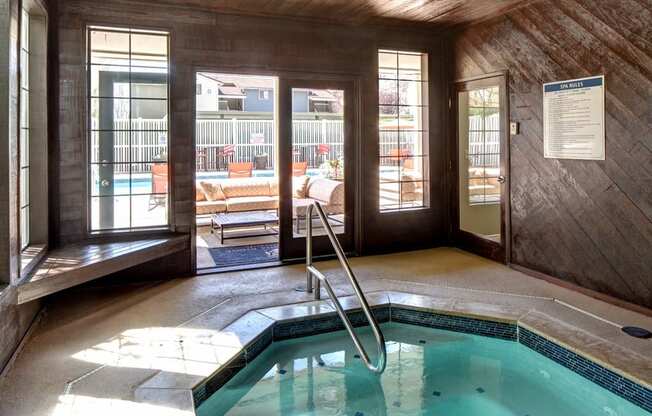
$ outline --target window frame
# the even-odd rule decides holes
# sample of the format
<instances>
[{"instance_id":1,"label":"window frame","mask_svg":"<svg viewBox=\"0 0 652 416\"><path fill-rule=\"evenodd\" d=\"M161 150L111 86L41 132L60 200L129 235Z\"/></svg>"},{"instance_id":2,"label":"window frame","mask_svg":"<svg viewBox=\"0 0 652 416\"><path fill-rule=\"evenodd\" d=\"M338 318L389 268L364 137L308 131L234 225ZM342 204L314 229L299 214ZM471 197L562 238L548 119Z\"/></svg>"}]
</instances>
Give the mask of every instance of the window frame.
<instances>
[{"instance_id":1,"label":"window frame","mask_svg":"<svg viewBox=\"0 0 652 416\"><path fill-rule=\"evenodd\" d=\"M31 17L25 5L21 5L21 9L19 45L19 80L18 87L19 91L18 130L18 207L19 250L21 253L27 250L31 244L30 237L31 225L30 216L31 211L30 184L30 165L31 161L30 142L31 127L30 122L30 81L31 77L29 76L31 59L29 46L31 38ZM23 181L27 182L24 188ZM22 62L25 57L27 62ZM22 164L25 157L26 163ZM23 176L23 171L27 172Z\"/></svg>"},{"instance_id":2,"label":"window frame","mask_svg":"<svg viewBox=\"0 0 652 416\"><path fill-rule=\"evenodd\" d=\"M86 184L86 232L89 237L96 237L120 234L129 235L148 234L158 231L173 231L173 211L172 204L173 196L172 181L173 169L171 161L170 143L172 127L171 112L171 84L172 78L170 72L172 52L171 43L172 32L165 28L154 28L139 26L132 26L96 24L88 24L85 29L86 41L86 56L85 60L86 84L85 97L86 103L86 139L84 143L86 158L85 180ZM124 66L131 68L132 63L131 35L153 35L166 37L167 66L164 74L166 78L166 98L167 130L158 130L166 133L167 138L165 147L167 168L167 184L166 223L158 225L131 226L132 218L132 196L150 196L158 194L153 192L142 194L131 191L131 173L129 180L129 193L123 194L113 194L112 197L120 196L129 197L130 227L101 228L93 229L92 207L94 198L100 197L93 194L92 169L93 165L101 165L100 161L94 163L92 155L93 149L93 133L102 129L94 130L92 126L92 100L99 98L92 95L92 76L93 66L101 66L106 64L92 63L92 48L91 35L92 31L100 31L118 33L126 33L130 34L129 49L129 64ZM131 90L131 80L132 72L129 70L129 96L125 97L110 96L112 100L121 99L128 100L131 110L131 102L135 99ZM147 130L132 129L131 116L130 111L128 131L130 138L133 132L147 132ZM133 162L123 162L128 165L150 163L156 161L139 161ZM111 165L121 164L121 162L112 161ZM132 148L130 143L129 148L131 153Z\"/></svg>"},{"instance_id":3,"label":"window frame","mask_svg":"<svg viewBox=\"0 0 652 416\"><path fill-rule=\"evenodd\" d=\"M431 130L430 125L431 91L432 81L430 77L431 61L431 52L425 49L412 49L403 47L387 46L381 46L376 49L376 65L377 75L376 80L377 92L377 139L378 151L376 156L378 163L377 167L378 175L377 187L378 195L377 212L382 215L412 212L422 212L431 210L431 190L432 182L430 164ZM398 124L396 130L382 128L380 124L381 108L391 108L397 109L397 121L400 120L401 109L412 108L419 110L421 122L419 128L401 130ZM416 79L403 78L398 74L401 70L400 56L417 56L421 57L420 77ZM418 82L421 86L420 98L418 104L401 104L399 95L400 82ZM420 184L422 196L420 205L402 205L403 184ZM421 144L421 150L416 154L408 154L403 156L401 149L402 136L400 132L417 134ZM394 81L398 84L397 91L396 103L381 103L380 86L381 81ZM392 68L396 73L396 77L392 78L381 76L380 54L395 54L397 59L396 68ZM403 159L412 159L413 163L420 160L422 178L402 180ZM397 203L388 208L383 208L381 193L383 184L398 185L398 198ZM380 176L383 159L397 159L398 180L383 181ZM398 143L396 156L383 154L381 137L382 133L391 133L396 132Z\"/></svg>"},{"instance_id":4,"label":"window frame","mask_svg":"<svg viewBox=\"0 0 652 416\"><path fill-rule=\"evenodd\" d=\"M40 0L22 0L18 10L18 40L16 44L17 66L17 103L15 119L17 127L16 138L16 184L17 188L16 209L16 243L18 258L18 281L29 275L48 250L49 234L49 213L47 209L49 202L49 165L48 148L49 144L48 111L49 60L48 55L50 46L48 41L49 15L47 4ZM34 214L36 206L45 207L45 211ZM27 170L29 174L21 175L22 170ZM23 198L27 203L22 203Z\"/></svg>"}]
</instances>

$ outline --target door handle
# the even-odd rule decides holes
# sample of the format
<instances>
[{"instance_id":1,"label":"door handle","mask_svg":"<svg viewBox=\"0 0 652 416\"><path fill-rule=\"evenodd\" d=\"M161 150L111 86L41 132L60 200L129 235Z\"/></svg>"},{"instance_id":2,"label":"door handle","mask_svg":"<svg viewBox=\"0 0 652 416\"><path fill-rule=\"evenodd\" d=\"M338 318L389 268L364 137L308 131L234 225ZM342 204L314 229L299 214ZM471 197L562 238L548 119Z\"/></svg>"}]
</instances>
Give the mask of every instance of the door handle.
<instances>
[{"instance_id":1,"label":"door handle","mask_svg":"<svg viewBox=\"0 0 652 416\"><path fill-rule=\"evenodd\" d=\"M506 182L506 180L505 176L501 175L500 175L497 179L498 182L502 184Z\"/></svg>"}]
</instances>

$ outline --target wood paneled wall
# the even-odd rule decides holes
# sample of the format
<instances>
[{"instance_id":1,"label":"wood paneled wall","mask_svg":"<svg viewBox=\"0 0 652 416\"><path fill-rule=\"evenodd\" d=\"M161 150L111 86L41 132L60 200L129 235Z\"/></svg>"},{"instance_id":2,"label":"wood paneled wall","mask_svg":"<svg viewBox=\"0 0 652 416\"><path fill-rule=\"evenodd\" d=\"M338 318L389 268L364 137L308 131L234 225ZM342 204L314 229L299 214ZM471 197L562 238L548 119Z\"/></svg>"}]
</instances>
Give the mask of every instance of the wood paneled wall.
<instances>
[{"instance_id":1,"label":"wood paneled wall","mask_svg":"<svg viewBox=\"0 0 652 416\"><path fill-rule=\"evenodd\" d=\"M430 74L432 89L430 107L433 113L431 120L432 178L433 196L445 189L441 167L445 162L442 149L445 138L433 127L442 121L445 83L441 73L446 63L441 58L441 40L429 33L380 28L303 22L284 19L223 15L214 11L149 2L118 0L69 0L60 3L58 8L59 92L56 104L58 124L56 152L58 199L54 215L57 244L76 241L86 238L85 212L86 208L86 118L85 29L87 25L113 25L162 29L171 31L171 121L170 156L172 168L172 224L176 232L194 233L194 155L193 142L194 70L213 70L297 76L326 76L354 79L360 92L356 100L359 105L361 123L355 135L362 163L354 167L360 174L358 197L363 219L358 222L364 252L380 251L388 247L429 246L443 237L443 201L437 197L431 209L397 216L378 214L377 51L379 47L426 51L431 55Z\"/></svg>"},{"instance_id":2,"label":"wood paneled wall","mask_svg":"<svg viewBox=\"0 0 652 416\"><path fill-rule=\"evenodd\" d=\"M461 78L501 70L509 70L510 118L521 123L521 134L511 137L512 262L557 277L574 284L652 308L652 24L652 2L648 0L542 0L498 18L466 29L453 37L455 76ZM599 74L606 76L606 160L601 162L544 159L542 128L542 83Z\"/></svg>"},{"instance_id":3,"label":"wood paneled wall","mask_svg":"<svg viewBox=\"0 0 652 416\"><path fill-rule=\"evenodd\" d=\"M37 301L17 306L17 295L15 286L20 278L20 249L18 239L18 161L19 75L19 26L20 4L19 0L8 0L0 2L0 100L4 103L0 108L0 372L4 368L25 335L42 305ZM49 1L43 0L43 4L49 9Z\"/></svg>"}]
</instances>

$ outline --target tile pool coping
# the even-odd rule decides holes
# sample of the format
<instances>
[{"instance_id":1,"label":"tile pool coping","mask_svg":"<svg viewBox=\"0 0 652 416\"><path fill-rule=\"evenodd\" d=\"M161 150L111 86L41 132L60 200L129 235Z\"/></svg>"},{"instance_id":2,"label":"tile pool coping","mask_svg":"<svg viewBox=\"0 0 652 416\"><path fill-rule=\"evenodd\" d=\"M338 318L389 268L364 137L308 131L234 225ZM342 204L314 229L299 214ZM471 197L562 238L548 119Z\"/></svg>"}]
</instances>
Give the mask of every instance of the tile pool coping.
<instances>
[{"instance_id":1,"label":"tile pool coping","mask_svg":"<svg viewBox=\"0 0 652 416\"><path fill-rule=\"evenodd\" d=\"M593 344L572 347L571 342L564 342L558 334L551 334L548 323L542 324L528 317L530 309L500 308L490 304L476 304L464 308L456 307L453 299L442 298L391 291L370 292L367 297L378 322L395 322L498 338L518 342L647 411L652 413L652 388L646 372L637 375L600 358ZM226 383L273 342L342 330L344 326L327 298L323 300L258 309L248 312L217 333L221 341L210 350L217 359L206 368L207 376L160 372L139 386L135 392L137 400L156 404L164 404L180 410L185 414L194 415L197 407ZM349 296L340 299L355 327L368 325L356 298Z\"/></svg>"}]
</instances>

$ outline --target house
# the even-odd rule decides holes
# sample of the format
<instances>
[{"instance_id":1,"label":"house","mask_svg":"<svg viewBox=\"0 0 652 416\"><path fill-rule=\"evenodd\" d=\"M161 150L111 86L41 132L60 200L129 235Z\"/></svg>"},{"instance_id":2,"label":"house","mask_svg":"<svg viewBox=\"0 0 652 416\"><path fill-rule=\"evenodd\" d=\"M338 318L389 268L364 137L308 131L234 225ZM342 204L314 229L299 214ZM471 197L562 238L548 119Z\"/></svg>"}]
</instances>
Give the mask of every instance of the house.
<instances>
[{"instance_id":1,"label":"house","mask_svg":"<svg viewBox=\"0 0 652 416\"><path fill-rule=\"evenodd\" d=\"M272 113L274 109L274 80L258 77L235 76L223 74L198 73L196 88L197 104L197 111L207 116L211 114L241 112L254 113ZM333 93L327 90L303 89L293 89L293 112L298 113L331 114L341 112L341 104Z\"/></svg>"}]
</instances>

